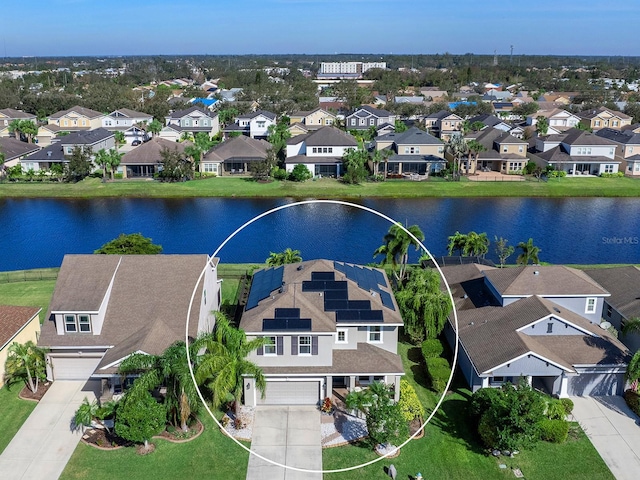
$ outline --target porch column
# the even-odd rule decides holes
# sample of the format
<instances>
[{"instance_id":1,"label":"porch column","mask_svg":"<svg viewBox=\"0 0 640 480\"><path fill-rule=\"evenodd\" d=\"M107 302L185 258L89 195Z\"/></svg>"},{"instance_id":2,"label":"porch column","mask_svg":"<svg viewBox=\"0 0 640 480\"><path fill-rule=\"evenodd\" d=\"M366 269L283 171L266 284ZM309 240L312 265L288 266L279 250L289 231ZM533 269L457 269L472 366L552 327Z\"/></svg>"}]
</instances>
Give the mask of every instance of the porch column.
<instances>
[{"instance_id":1,"label":"porch column","mask_svg":"<svg viewBox=\"0 0 640 480\"><path fill-rule=\"evenodd\" d=\"M568 393L568 378L564 372L561 377L560 391L559 392L558 396L561 398L565 398L569 396Z\"/></svg>"},{"instance_id":2,"label":"porch column","mask_svg":"<svg viewBox=\"0 0 640 480\"><path fill-rule=\"evenodd\" d=\"M576 163L574 163L572 168L574 169L572 171L574 172L571 174L575 176L576 172Z\"/></svg>"},{"instance_id":3,"label":"porch column","mask_svg":"<svg viewBox=\"0 0 640 480\"><path fill-rule=\"evenodd\" d=\"M481 385L482 388L486 388L489 387L489 378L487 377L482 377L481 380L482 384Z\"/></svg>"},{"instance_id":4,"label":"porch column","mask_svg":"<svg viewBox=\"0 0 640 480\"><path fill-rule=\"evenodd\" d=\"M396 403L399 402L400 398L400 388L401 376L397 375L395 376L394 389L394 400Z\"/></svg>"},{"instance_id":5,"label":"porch column","mask_svg":"<svg viewBox=\"0 0 640 480\"><path fill-rule=\"evenodd\" d=\"M332 388L333 390L332 383L332 376L327 376L325 379L325 393L324 397L327 397L331 398L332 396Z\"/></svg>"},{"instance_id":6,"label":"porch column","mask_svg":"<svg viewBox=\"0 0 640 480\"><path fill-rule=\"evenodd\" d=\"M403 166L403 164L404 163L400 162L398 164L398 174L402 174Z\"/></svg>"},{"instance_id":7,"label":"porch column","mask_svg":"<svg viewBox=\"0 0 640 480\"><path fill-rule=\"evenodd\" d=\"M354 390L355 386L355 378L357 378L353 375L351 376L349 376L349 380L348 391L350 392Z\"/></svg>"},{"instance_id":8,"label":"porch column","mask_svg":"<svg viewBox=\"0 0 640 480\"><path fill-rule=\"evenodd\" d=\"M532 385L532 376L530 375L525 376L527 384L531 387Z\"/></svg>"},{"instance_id":9,"label":"porch column","mask_svg":"<svg viewBox=\"0 0 640 480\"><path fill-rule=\"evenodd\" d=\"M246 162L242 165L244 165L244 173L247 173L248 171L248 165Z\"/></svg>"}]
</instances>

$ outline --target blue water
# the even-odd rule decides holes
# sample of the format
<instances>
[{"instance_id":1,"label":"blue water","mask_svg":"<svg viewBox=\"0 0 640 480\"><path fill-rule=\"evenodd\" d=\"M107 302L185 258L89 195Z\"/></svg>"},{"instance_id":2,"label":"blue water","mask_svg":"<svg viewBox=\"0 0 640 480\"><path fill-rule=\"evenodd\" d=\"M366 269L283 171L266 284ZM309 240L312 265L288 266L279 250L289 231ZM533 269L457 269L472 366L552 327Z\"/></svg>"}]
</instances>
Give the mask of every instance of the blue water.
<instances>
[{"instance_id":1,"label":"blue water","mask_svg":"<svg viewBox=\"0 0 640 480\"><path fill-rule=\"evenodd\" d=\"M101 199L79 200L41 199L0 199L0 271L58 266L66 253L90 253L121 233L141 232L163 246L165 253L212 253L231 232L256 215L279 205L294 202L287 199ZM473 230L507 238L514 245L531 237L541 249L540 260L553 263L640 263L640 199L578 198L558 199L506 198L457 199L389 199L361 200L360 204L378 210L402 223L419 225L426 236L425 244L434 255L446 255L447 237L457 230L464 233ZM259 220L235 237L220 253L222 262L262 262L273 251L280 251L288 247L300 250L304 259L329 258L359 263L373 262L372 252L382 243L382 238L390 225L387 221L365 211L341 205L313 204L289 208ZM492 245L488 258L496 259Z\"/></svg>"}]
</instances>

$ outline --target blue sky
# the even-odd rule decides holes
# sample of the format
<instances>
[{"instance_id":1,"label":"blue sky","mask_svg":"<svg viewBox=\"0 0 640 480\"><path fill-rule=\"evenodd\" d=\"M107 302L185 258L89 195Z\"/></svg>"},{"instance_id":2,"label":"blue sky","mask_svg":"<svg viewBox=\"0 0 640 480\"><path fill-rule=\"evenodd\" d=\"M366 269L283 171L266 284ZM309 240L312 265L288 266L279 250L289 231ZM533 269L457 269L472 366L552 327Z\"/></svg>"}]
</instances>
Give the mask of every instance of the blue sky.
<instances>
[{"instance_id":1,"label":"blue sky","mask_svg":"<svg viewBox=\"0 0 640 480\"><path fill-rule=\"evenodd\" d=\"M535 0L531 2L520 0L412 0L169 0L25 0L4 2L0 19L0 56L174 54L231 54L338 53L421 54L443 53L508 54L510 45L514 45L514 54L595 55L640 55L640 44L635 29L640 21L640 3L636 0Z\"/></svg>"}]
</instances>

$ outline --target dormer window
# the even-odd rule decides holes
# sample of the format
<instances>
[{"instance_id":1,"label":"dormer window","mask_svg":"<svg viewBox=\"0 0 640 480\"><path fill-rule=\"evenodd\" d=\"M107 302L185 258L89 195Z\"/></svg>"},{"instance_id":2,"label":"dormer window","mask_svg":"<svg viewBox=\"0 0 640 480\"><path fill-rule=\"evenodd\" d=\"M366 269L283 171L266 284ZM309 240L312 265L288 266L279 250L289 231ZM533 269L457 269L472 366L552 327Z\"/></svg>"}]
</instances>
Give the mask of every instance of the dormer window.
<instances>
[{"instance_id":1,"label":"dormer window","mask_svg":"<svg viewBox=\"0 0 640 480\"><path fill-rule=\"evenodd\" d=\"M87 333L91 333L91 325L90 316L85 314L77 315L69 314L64 316L65 333L66 332L72 333L76 332Z\"/></svg>"}]
</instances>

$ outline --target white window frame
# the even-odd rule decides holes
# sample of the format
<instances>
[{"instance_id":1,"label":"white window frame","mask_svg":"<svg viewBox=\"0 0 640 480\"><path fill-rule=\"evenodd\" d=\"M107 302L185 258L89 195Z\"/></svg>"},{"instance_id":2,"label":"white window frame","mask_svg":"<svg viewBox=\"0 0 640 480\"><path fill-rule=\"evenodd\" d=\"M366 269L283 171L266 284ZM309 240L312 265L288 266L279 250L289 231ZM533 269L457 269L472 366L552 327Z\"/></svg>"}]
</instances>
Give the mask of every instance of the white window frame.
<instances>
[{"instance_id":1,"label":"white window frame","mask_svg":"<svg viewBox=\"0 0 640 480\"><path fill-rule=\"evenodd\" d=\"M596 313L597 303L597 298L595 297L588 297L586 298L585 307L585 314L592 314Z\"/></svg>"},{"instance_id":2,"label":"white window frame","mask_svg":"<svg viewBox=\"0 0 640 480\"><path fill-rule=\"evenodd\" d=\"M263 347L263 355L266 356L277 356L277 337L275 336L267 336L263 338L269 339L270 343L265 344ZM272 344L271 342L272 339ZM272 347L272 352L271 350Z\"/></svg>"},{"instance_id":3,"label":"white window frame","mask_svg":"<svg viewBox=\"0 0 640 480\"><path fill-rule=\"evenodd\" d=\"M348 329L346 328L337 328L336 333L336 338L335 343L338 344L348 344ZM340 334L344 334L344 339L340 341Z\"/></svg>"},{"instance_id":4,"label":"white window frame","mask_svg":"<svg viewBox=\"0 0 640 480\"><path fill-rule=\"evenodd\" d=\"M604 164L604 172L607 173L613 173L614 167L612 164Z\"/></svg>"},{"instance_id":5,"label":"white window frame","mask_svg":"<svg viewBox=\"0 0 640 480\"><path fill-rule=\"evenodd\" d=\"M91 333L91 320L90 315L86 314L81 314L77 316L78 320L78 331L81 333Z\"/></svg>"},{"instance_id":6,"label":"white window frame","mask_svg":"<svg viewBox=\"0 0 640 480\"><path fill-rule=\"evenodd\" d=\"M299 336L298 339L298 355L301 356L311 356L312 354L312 340L311 336ZM307 348L308 346L308 352L304 351L303 352L303 347ZM305 341L303 344L303 339L307 340L308 338L308 343Z\"/></svg>"},{"instance_id":7,"label":"white window frame","mask_svg":"<svg viewBox=\"0 0 640 480\"><path fill-rule=\"evenodd\" d=\"M75 315L64 314L64 329L66 333L77 333L78 329L76 321ZM72 326L72 328L71 329L68 327ZM68 321L71 320L73 321Z\"/></svg>"},{"instance_id":8,"label":"white window frame","mask_svg":"<svg viewBox=\"0 0 640 480\"><path fill-rule=\"evenodd\" d=\"M382 326L378 325L367 326L367 343L376 343L378 344L383 343L383 333ZM378 336L378 339L375 339L375 336Z\"/></svg>"},{"instance_id":9,"label":"white window frame","mask_svg":"<svg viewBox=\"0 0 640 480\"><path fill-rule=\"evenodd\" d=\"M64 329L65 333L92 333L91 318L89 314L63 314Z\"/></svg>"}]
</instances>

